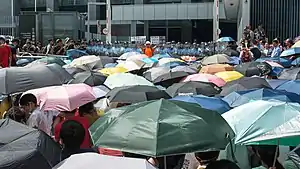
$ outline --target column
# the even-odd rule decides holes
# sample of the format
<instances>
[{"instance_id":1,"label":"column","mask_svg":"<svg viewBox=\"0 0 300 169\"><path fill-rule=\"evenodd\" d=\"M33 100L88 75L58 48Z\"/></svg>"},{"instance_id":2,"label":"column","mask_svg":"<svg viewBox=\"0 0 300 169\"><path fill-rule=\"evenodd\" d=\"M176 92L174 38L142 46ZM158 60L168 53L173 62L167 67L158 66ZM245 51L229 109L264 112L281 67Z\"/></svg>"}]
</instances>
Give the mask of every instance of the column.
<instances>
[{"instance_id":1,"label":"column","mask_svg":"<svg viewBox=\"0 0 300 169\"><path fill-rule=\"evenodd\" d=\"M59 7L58 3L58 0L46 0L46 11L58 11L58 5Z\"/></svg>"},{"instance_id":2,"label":"column","mask_svg":"<svg viewBox=\"0 0 300 169\"><path fill-rule=\"evenodd\" d=\"M181 41L184 42L192 42L192 25L191 21L182 21L181 30Z\"/></svg>"},{"instance_id":3,"label":"column","mask_svg":"<svg viewBox=\"0 0 300 169\"><path fill-rule=\"evenodd\" d=\"M146 40L147 39L151 38L149 36L149 21L146 21L145 19L144 24L144 36L146 36Z\"/></svg>"},{"instance_id":4,"label":"column","mask_svg":"<svg viewBox=\"0 0 300 169\"><path fill-rule=\"evenodd\" d=\"M136 33L137 21L131 21L130 30L130 36L136 36Z\"/></svg>"},{"instance_id":5,"label":"column","mask_svg":"<svg viewBox=\"0 0 300 169\"><path fill-rule=\"evenodd\" d=\"M240 21L239 18L237 23L238 25L238 33L237 37L238 37L237 41L239 41L242 37L243 33L243 29L248 25L250 24L250 1L252 0L246 0L248 1L243 0L242 4L241 2L241 6L240 10L242 10L241 14Z\"/></svg>"}]
</instances>

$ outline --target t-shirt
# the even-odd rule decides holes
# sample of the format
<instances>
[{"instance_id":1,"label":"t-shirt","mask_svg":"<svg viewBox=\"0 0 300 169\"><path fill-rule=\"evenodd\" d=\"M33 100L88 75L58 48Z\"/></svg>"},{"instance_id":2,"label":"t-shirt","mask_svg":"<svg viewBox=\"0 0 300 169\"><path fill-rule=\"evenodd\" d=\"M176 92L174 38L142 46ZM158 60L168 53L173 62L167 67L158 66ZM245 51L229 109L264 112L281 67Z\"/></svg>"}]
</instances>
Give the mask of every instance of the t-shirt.
<instances>
[{"instance_id":1,"label":"t-shirt","mask_svg":"<svg viewBox=\"0 0 300 169\"><path fill-rule=\"evenodd\" d=\"M90 148L92 147L90 135L88 130L89 126L89 122L85 117L75 116L67 120L73 120L80 123L84 127L85 131L85 137L83 143L81 144L81 148L85 149ZM60 140L60 132L62 125L64 121L62 121L56 125L54 130L55 140Z\"/></svg>"},{"instance_id":2,"label":"t-shirt","mask_svg":"<svg viewBox=\"0 0 300 169\"><path fill-rule=\"evenodd\" d=\"M53 54L56 55L64 55L64 49L60 50L62 47L60 46L55 46L53 49ZM59 53L59 51L60 51L60 52Z\"/></svg>"},{"instance_id":3,"label":"t-shirt","mask_svg":"<svg viewBox=\"0 0 300 169\"><path fill-rule=\"evenodd\" d=\"M0 66L4 68L7 67L9 67L9 59L11 52L11 50L9 46L7 45L1 45L0 48L0 57L1 63L0 61Z\"/></svg>"}]
</instances>

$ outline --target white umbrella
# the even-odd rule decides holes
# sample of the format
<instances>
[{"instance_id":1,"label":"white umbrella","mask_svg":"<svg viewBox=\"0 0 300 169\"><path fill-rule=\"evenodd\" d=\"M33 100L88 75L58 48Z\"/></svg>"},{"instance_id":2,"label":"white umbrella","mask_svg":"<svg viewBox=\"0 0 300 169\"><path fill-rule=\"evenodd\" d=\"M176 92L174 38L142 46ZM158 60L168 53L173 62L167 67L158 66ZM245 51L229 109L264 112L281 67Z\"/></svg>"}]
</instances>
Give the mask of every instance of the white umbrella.
<instances>
[{"instance_id":1,"label":"white umbrella","mask_svg":"<svg viewBox=\"0 0 300 169\"><path fill-rule=\"evenodd\" d=\"M99 85L101 86L96 86L92 87L93 89L94 95L95 93L96 98L101 98L105 96L110 90L111 89L109 89L105 86L103 85Z\"/></svg>"},{"instance_id":2,"label":"white umbrella","mask_svg":"<svg viewBox=\"0 0 300 169\"><path fill-rule=\"evenodd\" d=\"M110 169L121 169L119 168L126 169L156 169L155 167L151 165L148 161L142 159L128 158L122 157L108 156L102 155L95 153L84 153L80 154L72 155L72 156L53 167L52 169L84 169L82 168L91 169L97 169L101 168Z\"/></svg>"}]
</instances>

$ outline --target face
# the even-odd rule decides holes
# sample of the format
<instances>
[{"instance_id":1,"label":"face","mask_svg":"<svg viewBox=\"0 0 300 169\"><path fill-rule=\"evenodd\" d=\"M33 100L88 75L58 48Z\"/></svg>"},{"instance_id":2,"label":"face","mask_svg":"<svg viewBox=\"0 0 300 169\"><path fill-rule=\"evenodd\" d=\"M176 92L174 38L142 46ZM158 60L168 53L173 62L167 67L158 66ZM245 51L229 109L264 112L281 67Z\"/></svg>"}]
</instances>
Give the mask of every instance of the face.
<instances>
[{"instance_id":1,"label":"face","mask_svg":"<svg viewBox=\"0 0 300 169\"><path fill-rule=\"evenodd\" d=\"M35 107L34 103L30 102L26 105L21 106L22 110L27 114L31 113L35 108Z\"/></svg>"},{"instance_id":2,"label":"face","mask_svg":"<svg viewBox=\"0 0 300 169\"><path fill-rule=\"evenodd\" d=\"M276 47L279 45L275 42L273 42L273 46Z\"/></svg>"}]
</instances>

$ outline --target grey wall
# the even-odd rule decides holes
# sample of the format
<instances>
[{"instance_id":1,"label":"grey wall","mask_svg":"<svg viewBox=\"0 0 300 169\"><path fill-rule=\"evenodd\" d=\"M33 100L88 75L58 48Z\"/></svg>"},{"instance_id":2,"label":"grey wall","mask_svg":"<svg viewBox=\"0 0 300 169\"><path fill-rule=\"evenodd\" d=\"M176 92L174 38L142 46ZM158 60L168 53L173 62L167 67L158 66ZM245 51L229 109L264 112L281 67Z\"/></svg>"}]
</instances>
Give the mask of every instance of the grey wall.
<instances>
[{"instance_id":1,"label":"grey wall","mask_svg":"<svg viewBox=\"0 0 300 169\"><path fill-rule=\"evenodd\" d=\"M146 4L124 5L112 5L112 20L174 20L197 19L213 19L213 3L179 3L177 4ZM224 7L222 3L220 6L220 19L225 19Z\"/></svg>"},{"instance_id":2,"label":"grey wall","mask_svg":"<svg viewBox=\"0 0 300 169\"><path fill-rule=\"evenodd\" d=\"M10 27L12 22L11 21L11 0L0 0L0 27Z\"/></svg>"}]
</instances>

